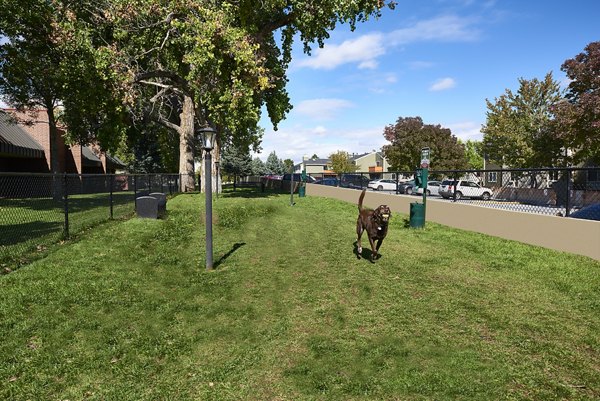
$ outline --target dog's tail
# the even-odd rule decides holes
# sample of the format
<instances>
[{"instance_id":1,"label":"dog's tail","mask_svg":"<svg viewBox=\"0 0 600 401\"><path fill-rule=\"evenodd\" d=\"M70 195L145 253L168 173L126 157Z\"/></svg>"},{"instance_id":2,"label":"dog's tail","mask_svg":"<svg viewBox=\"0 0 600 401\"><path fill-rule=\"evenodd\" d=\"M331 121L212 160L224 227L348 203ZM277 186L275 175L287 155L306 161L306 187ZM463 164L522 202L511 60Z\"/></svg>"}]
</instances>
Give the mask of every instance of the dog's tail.
<instances>
[{"instance_id":1,"label":"dog's tail","mask_svg":"<svg viewBox=\"0 0 600 401\"><path fill-rule=\"evenodd\" d=\"M359 198L358 205L358 207L359 211L363 210L363 200L365 196L366 190L367 189L364 189L361 194Z\"/></svg>"}]
</instances>

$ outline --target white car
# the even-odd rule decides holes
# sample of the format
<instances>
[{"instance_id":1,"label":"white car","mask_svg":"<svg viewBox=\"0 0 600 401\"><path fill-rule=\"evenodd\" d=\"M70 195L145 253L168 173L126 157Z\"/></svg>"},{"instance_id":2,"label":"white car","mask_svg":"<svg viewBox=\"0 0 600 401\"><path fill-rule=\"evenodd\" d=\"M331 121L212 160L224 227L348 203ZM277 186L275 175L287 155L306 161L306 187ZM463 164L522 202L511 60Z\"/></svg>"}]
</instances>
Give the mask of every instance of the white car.
<instances>
[{"instance_id":1,"label":"white car","mask_svg":"<svg viewBox=\"0 0 600 401\"><path fill-rule=\"evenodd\" d=\"M439 195L439 188L441 183L442 182L438 181L433 180L435 181L428 181L427 184L426 196L435 195ZM423 189L419 187L416 192L419 194L423 194Z\"/></svg>"},{"instance_id":2,"label":"white car","mask_svg":"<svg viewBox=\"0 0 600 401\"><path fill-rule=\"evenodd\" d=\"M395 191L396 189L396 182L395 180L385 179L381 179L377 180L371 181L368 184L368 188L370 188L374 190L391 190Z\"/></svg>"},{"instance_id":3,"label":"white car","mask_svg":"<svg viewBox=\"0 0 600 401\"><path fill-rule=\"evenodd\" d=\"M444 180L439 187L439 194L444 198L450 198L454 197L458 200L464 197L473 198L480 198L484 200L489 200L493 193L492 189L480 186L480 185L472 181L464 180L452 181L454 180Z\"/></svg>"}]
</instances>

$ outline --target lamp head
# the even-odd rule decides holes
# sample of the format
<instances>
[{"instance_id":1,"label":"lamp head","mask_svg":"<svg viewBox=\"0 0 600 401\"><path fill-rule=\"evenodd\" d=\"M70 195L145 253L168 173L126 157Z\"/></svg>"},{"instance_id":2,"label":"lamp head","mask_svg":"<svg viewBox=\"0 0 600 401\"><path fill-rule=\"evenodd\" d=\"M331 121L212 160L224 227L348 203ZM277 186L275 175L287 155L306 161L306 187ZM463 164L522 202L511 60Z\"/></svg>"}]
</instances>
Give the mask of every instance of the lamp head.
<instances>
[{"instance_id":1,"label":"lamp head","mask_svg":"<svg viewBox=\"0 0 600 401\"><path fill-rule=\"evenodd\" d=\"M207 126L208 127L203 127L198 130L198 136L202 143L202 148L206 151L210 151L214 148L215 142L217 136L217 132L213 127Z\"/></svg>"}]
</instances>

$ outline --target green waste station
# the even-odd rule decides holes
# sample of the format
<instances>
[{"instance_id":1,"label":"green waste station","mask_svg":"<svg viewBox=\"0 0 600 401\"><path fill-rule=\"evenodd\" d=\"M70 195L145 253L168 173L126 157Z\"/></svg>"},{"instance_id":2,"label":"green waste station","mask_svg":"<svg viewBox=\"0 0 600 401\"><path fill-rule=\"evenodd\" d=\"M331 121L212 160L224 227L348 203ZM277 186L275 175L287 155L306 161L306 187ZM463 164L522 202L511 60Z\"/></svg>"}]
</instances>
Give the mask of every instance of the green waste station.
<instances>
[{"instance_id":1,"label":"green waste station","mask_svg":"<svg viewBox=\"0 0 600 401\"><path fill-rule=\"evenodd\" d=\"M422 203L414 202L410 203L409 224L411 228L424 228L425 224L427 188L428 172L430 157L430 148L426 147L421 149L421 168L416 170L414 176L415 186L414 184L415 190L418 188L422 188L423 197Z\"/></svg>"}]
</instances>

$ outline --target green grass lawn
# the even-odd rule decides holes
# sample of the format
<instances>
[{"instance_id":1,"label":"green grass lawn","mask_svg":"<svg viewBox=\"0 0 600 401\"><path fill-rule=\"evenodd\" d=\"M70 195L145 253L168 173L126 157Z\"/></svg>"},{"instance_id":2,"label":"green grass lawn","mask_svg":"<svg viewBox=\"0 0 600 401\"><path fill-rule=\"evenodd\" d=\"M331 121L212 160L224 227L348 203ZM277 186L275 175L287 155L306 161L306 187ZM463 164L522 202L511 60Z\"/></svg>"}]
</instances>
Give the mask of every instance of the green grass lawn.
<instances>
[{"instance_id":1,"label":"green grass lawn","mask_svg":"<svg viewBox=\"0 0 600 401\"><path fill-rule=\"evenodd\" d=\"M59 241L64 237L65 218L65 206L63 201L56 201L49 197L44 198L0 199L0 267L13 268L36 257L38 253L44 252L48 246ZM110 215L110 193L95 193L93 194L76 194L68 197L69 222L69 234L73 235L109 219ZM114 192L113 197L113 218L118 219L132 214L134 210L134 191Z\"/></svg>"},{"instance_id":2,"label":"green grass lawn","mask_svg":"<svg viewBox=\"0 0 600 401\"><path fill-rule=\"evenodd\" d=\"M318 197L295 198L296 206L289 206L289 196L269 194L262 198L241 190L215 199L214 257L217 269L209 273L204 270L203 196L181 195L169 201L167 220L133 220L106 223L72 242L54 247L46 257L0 278L0 400L337 400L600 400L600 263L587 258L427 223L425 230L406 228L406 215L394 214L389 234L381 249L382 257L374 264L354 254L356 205Z\"/></svg>"}]
</instances>

